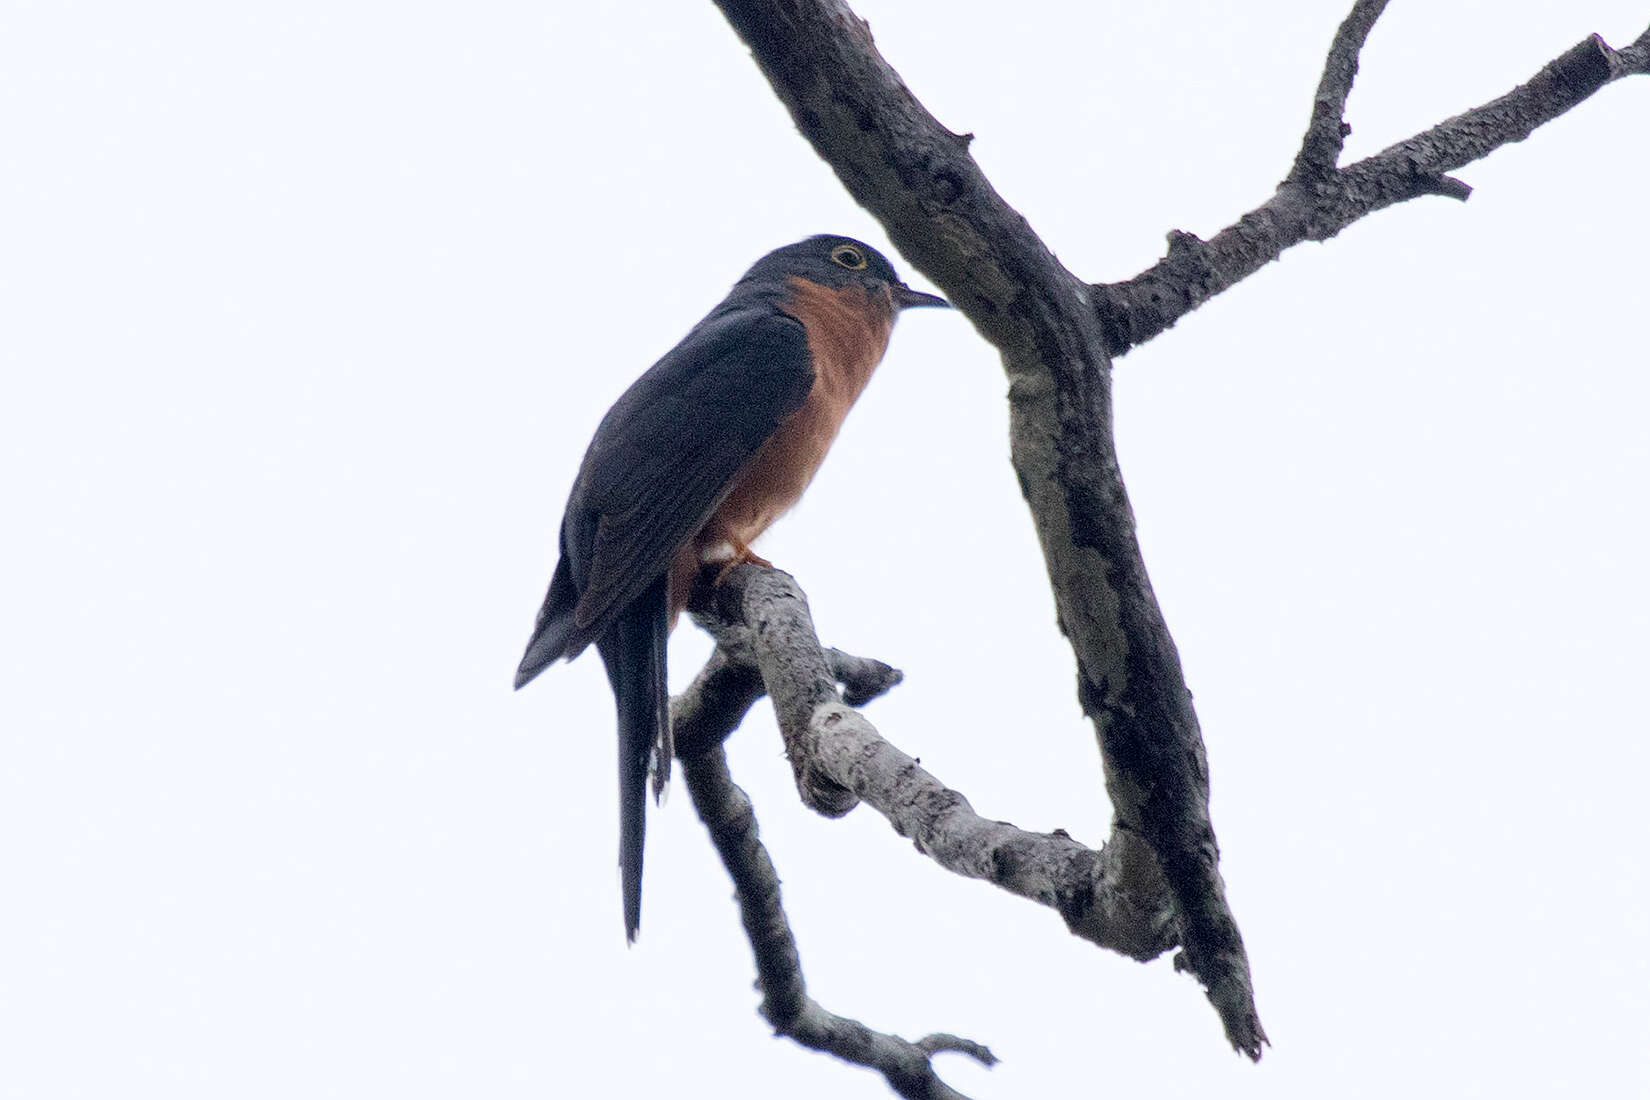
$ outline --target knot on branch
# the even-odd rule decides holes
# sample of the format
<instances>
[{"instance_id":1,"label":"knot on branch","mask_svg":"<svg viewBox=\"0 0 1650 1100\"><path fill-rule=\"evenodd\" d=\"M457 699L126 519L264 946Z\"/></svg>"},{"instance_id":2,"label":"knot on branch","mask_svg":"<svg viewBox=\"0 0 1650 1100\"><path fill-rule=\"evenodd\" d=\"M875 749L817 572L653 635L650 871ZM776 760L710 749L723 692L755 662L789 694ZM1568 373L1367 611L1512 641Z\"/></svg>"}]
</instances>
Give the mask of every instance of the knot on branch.
<instances>
[{"instance_id":1,"label":"knot on branch","mask_svg":"<svg viewBox=\"0 0 1650 1100\"><path fill-rule=\"evenodd\" d=\"M1094 284L1090 289L1090 300L1099 324L1108 356L1115 357L1169 329L1183 315L1197 308L1203 301L1226 287L1215 266L1209 244L1194 234L1176 229L1168 233L1165 259L1137 278L1118 283Z\"/></svg>"},{"instance_id":2,"label":"knot on branch","mask_svg":"<svg viewBox=\"0 0 1650 1100\"><path fill-rule=\"evenodd\" d=\"M1650 26L1633 43L1620 50L1611 50L1597 34L1593 36L1602 50L1609 55L1612 79L1628 75L1650 73Z\"/></svg>"},{"instance_id":3,"label":"knot on branch","mask_svg":"<svg viewBox=\"0 0 1650 1100\"><path fill-rule=\"evenodd\" d=\"M1584 100L1613 78L1612 57L1613 52L1599 35L1594 33L1551 62L1546 71L1555 89L1554 103L1565 110Z\"/></svg>"},{"instance_id":4,"label":"knot on branch","mask_svg":"<svg viewBox=\"0 0 1650 1100\"><path fill-rule=\"evenodd\" d=\"M1182 261L1189 255L1197 251L1204 243L1199 237L1194 234L1177 229L1173 229L1166 234L1167 244L1167 257L1171 262Z\"/></svg>"}]
</instances>

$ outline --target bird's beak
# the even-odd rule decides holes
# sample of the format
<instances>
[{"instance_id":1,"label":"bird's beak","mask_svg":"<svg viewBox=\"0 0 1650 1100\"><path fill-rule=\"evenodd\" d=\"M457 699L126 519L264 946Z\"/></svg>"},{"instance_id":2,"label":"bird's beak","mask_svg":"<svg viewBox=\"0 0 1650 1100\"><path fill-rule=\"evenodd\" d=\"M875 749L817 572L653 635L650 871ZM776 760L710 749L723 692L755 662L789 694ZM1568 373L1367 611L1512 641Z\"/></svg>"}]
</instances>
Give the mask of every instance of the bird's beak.
<instances>
[{"instance_id":1,"label":"bird's beak","mask_svg":"<svg viewBox=\"0 0 1650 1100\"><path fill-rule=\"evenodd\" d=\"M939 296L915 290L902 283L894 283L890 288L892 303L899 309L923 307L951 308L949 302Z\"/></svg>"}]
</instances>

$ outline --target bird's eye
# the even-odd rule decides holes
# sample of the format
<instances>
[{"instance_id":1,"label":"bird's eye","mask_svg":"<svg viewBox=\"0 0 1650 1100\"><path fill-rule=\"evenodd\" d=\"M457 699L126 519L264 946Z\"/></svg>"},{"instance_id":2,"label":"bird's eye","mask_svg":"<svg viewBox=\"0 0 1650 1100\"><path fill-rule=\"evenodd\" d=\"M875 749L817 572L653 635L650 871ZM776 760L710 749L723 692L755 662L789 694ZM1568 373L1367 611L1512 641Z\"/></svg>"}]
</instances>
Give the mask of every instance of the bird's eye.
<instances>
[{"instance_id":1,"label":"bird's eye","mask_svg":"<svg viewBox=\"0 0 1650 1100\"><path fill-rule=\"evenodd\" d=\"M854 270L863 270L867 265L866 257L861 250L851 245L839 245L830 252L830 259L839 265Z\"/></svg>"}]
</instances>

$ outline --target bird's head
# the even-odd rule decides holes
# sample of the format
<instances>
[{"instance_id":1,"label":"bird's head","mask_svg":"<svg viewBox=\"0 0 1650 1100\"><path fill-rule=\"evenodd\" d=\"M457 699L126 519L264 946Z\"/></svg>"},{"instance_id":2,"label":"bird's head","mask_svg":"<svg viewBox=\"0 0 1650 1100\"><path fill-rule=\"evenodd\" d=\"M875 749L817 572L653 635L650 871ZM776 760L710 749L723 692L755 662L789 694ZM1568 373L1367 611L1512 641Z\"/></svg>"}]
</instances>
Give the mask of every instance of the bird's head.
<instances>
[{"instance_id":1,"label":"bird's head","mask_svg":"<svg viewBox=\"0 0 1650 1100\"><path fill-rule=\"evenodd\" d=\"M789 278L799 278L834 289L858 287L877 297L885 295L895 311L917 307L949 308L949 303L941 297L912 289L901 280L888 260L874 248L851 237L824 234L773 250L755 263L742 279L741 283L764 282L782 283Z\"/></svg>"}]
</instances>

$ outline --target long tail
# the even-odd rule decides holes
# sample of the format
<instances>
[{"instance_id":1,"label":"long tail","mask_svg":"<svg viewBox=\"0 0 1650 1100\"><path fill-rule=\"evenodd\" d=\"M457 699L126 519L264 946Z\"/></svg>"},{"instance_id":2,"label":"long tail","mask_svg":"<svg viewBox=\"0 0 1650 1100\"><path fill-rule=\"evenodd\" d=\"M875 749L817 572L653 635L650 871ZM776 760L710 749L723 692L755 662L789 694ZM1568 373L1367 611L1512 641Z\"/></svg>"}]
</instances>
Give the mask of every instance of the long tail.
<instances>
[{"instance_id":1,"label":"long tail","mask_svg":"<svg viewBox=\"0 0 1650 1100\"><path fill-rule=\"evenodd\" d=\"M664 576L623 612L597 642L615 697L618 721L620 857L624 916L627 939L633 943L639 930L646 791L650 756L657 744L662 754L669 751L668 687L666 677L666 644L669 626ZM661 771L669 766L668 757L660 760Z\"/></svg>"}]
</instances>

